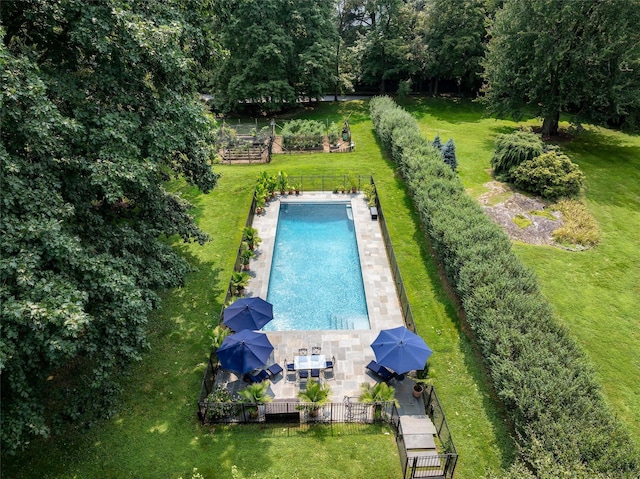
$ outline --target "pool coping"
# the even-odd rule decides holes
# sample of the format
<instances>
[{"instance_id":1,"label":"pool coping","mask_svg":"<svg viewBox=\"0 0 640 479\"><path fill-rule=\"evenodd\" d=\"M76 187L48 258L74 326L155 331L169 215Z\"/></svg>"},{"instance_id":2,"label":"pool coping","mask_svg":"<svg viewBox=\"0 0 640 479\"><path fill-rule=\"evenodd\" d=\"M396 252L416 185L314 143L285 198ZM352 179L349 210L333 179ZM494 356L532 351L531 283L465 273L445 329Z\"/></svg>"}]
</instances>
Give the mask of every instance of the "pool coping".
<instances>
[{"instance_id":1,"label":"pool coping","mask_svg":"<svg viewBox=\"0 0 640 479\"><path fill-rule=\"evenodd\" d=\"M299 203L304 202L334 202L351 203L370 326L369 330L272 331L266 332L275 349L270 360L285 367L285 362L292 362L299 348L305 347L320 346L323 354L336 359L336 369L327 382L331 387L333 401L341 401L346 396L354 397L360 395L360 385L364 382L375 383L376 379L365 372L365 365L375 357L370 345L381 330L404 325L402 313L379 222L371 218L369 207L362 193L304 192L300 195L281 195L273 199L266 205L263 213L254 217L253 224L262 240L255 257L250 263L251 280L245 292L246 296L267 297L273 251L281 202ZM281 376L270 383L270 395L279 399L296 397L300 385ZM244 385L238 384L239 389Z\"/></svg>"}]
</instances>

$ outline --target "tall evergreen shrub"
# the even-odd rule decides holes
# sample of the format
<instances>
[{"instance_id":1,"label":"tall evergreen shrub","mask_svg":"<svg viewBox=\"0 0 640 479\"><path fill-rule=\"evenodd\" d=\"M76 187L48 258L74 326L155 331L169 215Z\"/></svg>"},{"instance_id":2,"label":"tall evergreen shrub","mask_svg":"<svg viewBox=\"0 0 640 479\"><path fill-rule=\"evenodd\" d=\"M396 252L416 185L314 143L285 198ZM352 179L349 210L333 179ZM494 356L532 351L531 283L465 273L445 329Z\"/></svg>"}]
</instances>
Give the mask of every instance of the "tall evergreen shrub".
<instances>
[{"instance_id":1,"label":"tall evergreen shrub","mask_svg":"<svg viewBox=\"0 0 640 479\"><path fill-rule=\"evenodd\" d=\"M455 145L452 139L449 139L443 146L441 150L443 158L445 163L450 166L453 171L455 171L458 165L455 149Z\"/></svg>"},{"instance_id":2,"label":"tall evergreen shrub","mask_svg":"<svg viewBox=\"0 0 640 479\"><path fill-rule=\"evenodd\" d=\"M562 471L587 468L589 473L625 478L640 477L640 453L621 424L610 411L585 355L553 316L551 307L541 294L534 274L522 264L512 251L508 237L483 212L479 205L467 195L457 176L442 160L440 153L421 134L415 119L387 97L376 97L370 102L371 116L377 133L405 178L429 240L461 302L490 372L494 387L514 425L516 438L526 462L540 474L546 474L540 465L551 457Z\"/></svg>"},{"instance_id":3,"label":"tall evergreen shrub","mask_svg":"<svg viewBox=\"0 0 640 479\"><path fill-rule=\"evenodd\" d=\"M509 134L502 134L497 136L496 145L496 149L491 160L491 165L493 168L495 177L510 181L512 169L520 165L523 161L530 160L542 154L545 150L544 144L540 137L531 132L523 131L516 131Z\"/></svg>"}]
</instances>

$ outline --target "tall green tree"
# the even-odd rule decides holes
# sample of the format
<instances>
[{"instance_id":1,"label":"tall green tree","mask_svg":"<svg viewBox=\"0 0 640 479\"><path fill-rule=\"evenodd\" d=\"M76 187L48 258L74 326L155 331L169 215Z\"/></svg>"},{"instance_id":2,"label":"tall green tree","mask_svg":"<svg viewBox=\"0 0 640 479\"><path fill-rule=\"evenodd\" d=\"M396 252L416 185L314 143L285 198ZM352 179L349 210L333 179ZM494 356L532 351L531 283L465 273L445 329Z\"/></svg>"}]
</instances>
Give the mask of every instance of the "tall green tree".
<instances>
[{"instance_id":1,"label":"tall green tree","mask_svg":"<svg viewBox=\"0 0 640 479\"><path fill-rule=\"evenodd\" d=\"M637 129L640 116L640 10L640 0L581 1L577 0L506 0L496 15L485 63L485 73L487 82L485 99L491 110L499 114L506 113L518 116L525 107L543 118L543 136L557 135L560 113L569 113L578 121L588 121L602 124L609 123Z\"/></svg>"},{"instance_id":2,"label":"tall green tree","mask_svg":"<svg viewBox=\"0 0 640 479\"><path fill-rule=\"evenodd\" d=\"M441 79L454 80L459 88L464 87L475 92L479 88L482 70L481 63L485 53L486 21L485 9L483 0L433 0L426 5L424 39L426 48L430 53L430 62L427 68L429 77L433 80L432 92L437 95L438 91L438 84Z\"/></svg>"},{"instance_id":3,"label":"tall green tree","mask_svg":"<svg viewBox=\"0 0 640 479\"><path fill-rule=\"evenodd\" d=\"M337 35L333 21L334 15L332 3L320 0L294 0L287 2L276 0L213 0L213 7L216 13L214 29L225 52L224 61L216 68L214 93L217 106L226 111L237 109L239 102L249 100L262 103L267 110L281 109L284 103L293 103L301 98L319 98L332 88L335 82L334 52Z\"/></svg>"},{"instance_id":4,"label":"tall green tree","mask_svg":"<svg viewBox=\"0 0 640 479\"><path fill-rule=\"evenodd\" d=\"M106 0L101 2L33 0L1 3L0 95L2 127L0 131L1 208L0 304L1 439L3 452L11 452L29 442L35 436L47 436L69 418L84 424L113 410L119 387L117 377L131 361L139 360L147 344L145 328L149 311L158 304L157 290L180 285L189 267L161 238L177 235L188 241L206 242L207 236L194 225L186 202L164 190L163 183L173 175L182 175L205 192L214 187L218 176L211 170L209 145L211 126L195 92L195 75L210 62L209 40L198 22L207 17L207 1L185 0L167 2Z\"/></svg>"},{"instance_id":5,"label":"tall green tree","mask_svg":"<svg viewBox=\"0 0 640 479\"><path fill-rule=\"evenodd\" d=\"M389 81L397 81L406 76L410 33L409 25L413 23L413 8L403 0L366 0L352 5L352 17L353 25L359 27L355 45L360 54L360 82L366 85L377 85L381 93L387 92Z\"/></svg>"}]
</instances>

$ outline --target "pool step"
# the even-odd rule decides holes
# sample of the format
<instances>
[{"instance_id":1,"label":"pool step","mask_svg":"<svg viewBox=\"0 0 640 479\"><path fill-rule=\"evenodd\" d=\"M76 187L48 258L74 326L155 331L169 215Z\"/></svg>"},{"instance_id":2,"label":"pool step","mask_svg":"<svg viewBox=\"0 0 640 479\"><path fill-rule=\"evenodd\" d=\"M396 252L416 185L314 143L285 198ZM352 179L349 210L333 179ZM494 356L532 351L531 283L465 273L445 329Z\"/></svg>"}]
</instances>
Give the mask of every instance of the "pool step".
<instances>
[{"instance_id":1,"label":"pool step","mask_svg":"<svg viewBox=\"0 0 640 479\"><path fill-rule=\"evenodd\" d=\"M336 330L354 330L355 326L354 321L348 318L340 317L334 314L332 314L330 319L331 329Z\"/></svg>"}]
</instances>

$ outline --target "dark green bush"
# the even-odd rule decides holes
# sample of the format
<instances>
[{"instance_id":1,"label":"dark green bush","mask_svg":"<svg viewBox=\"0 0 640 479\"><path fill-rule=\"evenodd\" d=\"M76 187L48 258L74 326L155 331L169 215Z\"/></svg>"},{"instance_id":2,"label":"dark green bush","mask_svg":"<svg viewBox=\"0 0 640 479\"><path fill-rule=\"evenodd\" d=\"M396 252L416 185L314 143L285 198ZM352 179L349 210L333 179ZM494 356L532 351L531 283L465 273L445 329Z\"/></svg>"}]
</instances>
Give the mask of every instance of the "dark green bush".
<instances>
[{"instance_id":1,"label":"dark green bush","mask_svg":"<svg viewBox=\"0 0 640 479\"><path fill-rule=\"evenodd\" d=\"M554 318L551 307L541 294L534 274L522 264L512 251L509 239L484 213L478 204L466 194L460 181L438 152L421 134L415 119L387 97L376 97L370 103L371 115L377 134L397 164L412 194L415 206L432 246L465 310L467 320L488 366L495 389L514 425L516 439L529 466L545 475L548 458L554 458L553 470L570 471L577 464L584 464L588 474L615 477L638 477L640 470L639 453L619 421L614 417L603 398L594 374L581 350ZM532 158L541 154L543 150L535 148Z\"/></svg>"},{"instance_id":2,"label":"dark green bush","mask_svg":"<svg viewBox=\"0 0 640 479\"><path fill-rule=\"evenodd\" d=\"M281 134L283 138L283 144L286 148L300 150L321 148L323 144L325 128L321 122L313 120L305 120L299 119L287 122L281 130Z\"/></svg>"},{"instance_id":3,"label":"dark green bush","mask_svg":"<svg viewBox=\"0 0 640 479\"><path fill-rule=\"evenodd\" d=\"M329 141L331 145L335 145L339 143L341 136L342 128L334 122L331 122L328 128L328 135Z\"/></svg>"},{"instance_id":4,"label":"dark green bush","mask_svg":"<svg viewBox=\"0 0 640 479\"><path fill-rule=\"evenodd\" d=\"M503 179L507 181L511 180L511 170L516 167L524 161L532 159L540 155L545 151L544 144L538 135L525 131L516 131L509 134L502 134L497 136L496 145L496 149L491 161L495 177Z\"/></svg>"},{"instance_id":5,"label":"dark green bush","mask_svg":"<svg viewBox=\"0 0 640 479\"><path fill-rule=\"evenodd\" d=\"M557 199L563 197L573 197L579 194L584 185L584 176L577 165L572 162L567 156L554 151L550 151L530 160L526 160L511 170L511 175L516 186L522 189L549 199Z\"/></svg>"}]
</instances>

